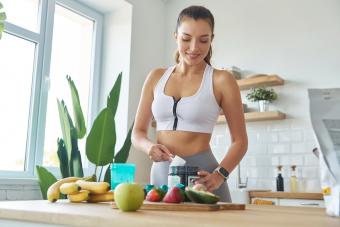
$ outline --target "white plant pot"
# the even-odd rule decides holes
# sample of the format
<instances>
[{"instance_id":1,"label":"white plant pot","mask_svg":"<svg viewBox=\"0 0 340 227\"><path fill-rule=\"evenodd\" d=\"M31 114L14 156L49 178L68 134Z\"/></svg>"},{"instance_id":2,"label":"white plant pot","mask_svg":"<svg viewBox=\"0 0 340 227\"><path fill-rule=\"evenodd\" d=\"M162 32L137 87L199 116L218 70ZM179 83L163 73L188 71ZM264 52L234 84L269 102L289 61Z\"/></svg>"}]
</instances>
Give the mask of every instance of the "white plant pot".
<instances>
[{"instance_id":1,"label":"white plant pot","mask_svg":"<svg viewBox=\"0 0 340 227\"><path fill-rule=\"evenodd\" d=\"M258 101L259 107L259 111L261 112L265 112L269 111L269 101L267 100L260 100Z\"/></svg>"}]
</instances>

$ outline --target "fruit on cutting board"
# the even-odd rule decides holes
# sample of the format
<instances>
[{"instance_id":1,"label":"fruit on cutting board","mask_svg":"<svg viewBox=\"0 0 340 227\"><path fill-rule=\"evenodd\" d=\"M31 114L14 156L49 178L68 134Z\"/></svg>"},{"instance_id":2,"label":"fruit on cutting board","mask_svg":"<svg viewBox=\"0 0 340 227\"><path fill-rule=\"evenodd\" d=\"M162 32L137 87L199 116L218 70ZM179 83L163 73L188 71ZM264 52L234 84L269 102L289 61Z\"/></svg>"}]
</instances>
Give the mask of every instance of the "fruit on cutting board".
<instances>
[{"instance_id":1,"label":"fruit on cutting board","mask_svg":"<svg viewBox=\"0 0 340 227\"><path fill-rule=\"evenodd\" d=\"M110 186L110 184L106 182L90 182L82 180L79 180L75 182L84 190L88 190L91 194L101 194L105 193L109 190Z\"/></svg>"},{"instance_id":2,"label":"fruit on cutting board","mask_svg":"<svg viewBox=\"0 0 340 227\"><path fill-rule=\"evenodd\" d=\"M153 202L160 202L163 198L165 194L165 191L162 190L158 188L154 188L150 190L147 194L145 199L148 201Z\"/></svg>"},{"instance_id":3,"label":"fruit on cutting board","mask_svg":"<svg viewBox=\"0 0 340 227\"><path fill-rule=\"evenodd\" d=\"M56 202L60 197L60 186L65 183L74 182L83 178L73 177L69 177L61 179L54 183L48 188L47 193L47 197L48 201L52 202Z\"/></svg>"},{"instance_id":4,"label":"fruit on cutting board","mask_svg":"<svg viewBox=\"0 0 340 227\"><path fill-rule=\"evenodd\" d=\"M173 188L169 189L163 199L164 202L167 203L180 203L184 201L184 197L183 193L181 189L177 187L171 187Z\"/></svg>"},{"instance_id":5,"label":"fruit on cutting board","mask_svg":"<svg viewBox=\"0 0 340 227\"><path fill-rule=\"evenodd\" d=\"M203 184L195 184L192 188L192 189L200 191L207 191L207 187Z\"/></svg>"},{"instance_id":6,"label":"fruit on cutting board","mask_svg":"<svg viewBox=\"0 0 340 227\"><path fill-rule=\"evenodd\" d=\"M139 209L142 205L144 200L144 192L143 187L136 183L122 183L118 185L117 186L114 191L114 198L116 205L120 210L125 211L135 211Z\"/></svg>"},{"instance_id":7,"label":"fruit on cutting board","mask_svg":"<svg viewBox=\"0 0 340 227\"><path fill-rule=\"evenodd\" d=\"M210 192L202 190L197 190L193 188L189 187L186 187L185 192L186 196L193 202L197 203L210 204L216 204L220 199L218 196Z\"/></svg>"},{"instance_id":8,"label":"fruit on cutting board","mask_svg":"<svg viewBox=\"0 0 340 227\"><path fill-rule=\"evenodd\" d=\"M92 203L101 202L105 202L114 201L114 192L112 191L107 192L102 194L89 194L89 197L87 201Z\"/></svg>"},{"instance_id":9,"label":"fruit on cutting board","mask_svg":"<svg viewBox=\"0 0 340 227\"><path fill-rule=\"evenodd\" d=\"M61 193L66 195L67 194L74 194L78 193L81 189L81 187L77 184L73 182L69 182L71 183L63 183L60 187L60 191Z\"/></svg>"},{"instance_id":10,"label":"fruit on cutting board","mask_svg":"<svg viewBox=\"0 0 340 227\"><path fill-rule=\"evenodd\" d=\"M67 199L68 198L70 202L75 202L77 203L82 202L88 200L89 196L89 191L87 190L80 190L79 192L75 194L71 194L67 195Z\"/></svg>"}]
</instances>

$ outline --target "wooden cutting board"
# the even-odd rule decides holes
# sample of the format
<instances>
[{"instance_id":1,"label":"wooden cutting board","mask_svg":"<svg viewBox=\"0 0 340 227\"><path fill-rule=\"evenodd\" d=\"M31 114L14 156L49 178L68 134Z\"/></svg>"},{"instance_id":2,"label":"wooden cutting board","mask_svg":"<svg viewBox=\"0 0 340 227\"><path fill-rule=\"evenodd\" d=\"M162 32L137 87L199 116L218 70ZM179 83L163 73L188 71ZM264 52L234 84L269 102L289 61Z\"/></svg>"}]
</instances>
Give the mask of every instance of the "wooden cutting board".
<instances>
[{"instance_id":1,"label":"wooden cutting board","mask_svg":"<svg viewBox=\"0 0 340 227\"><path fill-rule=\"evenodd\" d=\"M207 211L228 210L245 210L245 204L225 203L220 202L216 204L203 204L187 202L177 204L175 203L153 202L144 201L143 206L139 209L146 210L156 210L177 211ZM112 208L117 209L117 205L113 202L112 204Z\"/></svg>"}]
</instances>

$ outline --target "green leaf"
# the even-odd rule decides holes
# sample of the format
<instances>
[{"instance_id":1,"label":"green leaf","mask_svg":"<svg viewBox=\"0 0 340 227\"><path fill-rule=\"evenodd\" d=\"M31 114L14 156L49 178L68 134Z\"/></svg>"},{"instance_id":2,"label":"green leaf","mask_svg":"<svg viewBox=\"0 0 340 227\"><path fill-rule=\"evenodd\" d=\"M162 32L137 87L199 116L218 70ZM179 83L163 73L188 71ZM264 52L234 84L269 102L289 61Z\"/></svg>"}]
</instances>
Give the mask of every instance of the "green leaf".
<instances>
[{"instance_id":1,"label":"green leaf","mask_svg":"<svg viewBox=\"0 0 340 227\"><path fill-rule=\"evenodd\" d=\"M78 92L76 87L73 81L70 76L66 76L67 79L70 87L72 100L73 106L73 114L75 122L75 127L77 134L77 138L80 139L84 137L86 133L86 127L84 117L80 103Z\"/></svg>"},{"instance_id":2,"label":"green leaf","mask_svg":"<svg viewBox=\"0 0 340 227\"><path fill-rule=\"evenodd\" d=\"M59 159L60 171L63 178L69 177L70 176L69 165L66 148L63 139L58 138L57 143L58 143L58 147L57 154Z\"/></svg>"},{"instance_id":3,"label":"green leaf","mask_svg":"<svg viewBox=\"0 0 340 227\"><path fill-rule=\"evenodd\" d=\"M0 23L0 34L3 30L4 32L4 25L1 21Z\"/></svg>"},{"instance_id":4,"label":"green leaf","mask_svg":"<svg viewBox=\"0 0 340 227\"><path fill-rule=\"evenodd\" d=\"M68 160L71 160L72 145L71 138L71 133L70 118L67 110L63 100L60 102L57 98L58 106L59 116L61 128L66 149L67 153Z\"/></svg>"},{"instance_id":5,"label":"green leaf","mask_svg":"<svg viewBox=\"0 0 340 227\"><path fill-rule=\"evenodd\" d=\"M107 167L104 177L104 182L106 182L110 184L111 186L111 164L112 166L111 162Z\"/></svg>"},{"instance_id":6,"label":"green leaf","mask_svg":"<svg viewBox=\"0 0 340 227\"><path fill-rule=\"evenodd\" d=\"M133 123L131 127L130 128L123 145L119 152L116 155L114 159L114 162L117 163L125 163L127 161L129 154L131 146L131 135L134 123Z\"/></svg>"},{"instance_id":7,"label":"green leaf","mask_svg":"<svg viewBox=\"0 0 340 227\"><path fill-rule=\"evenodd\" d=\"M0 9L4 8L3 7L2 3L0 1Z\"/></svg>"},{"instance_id":8,"label":"green leaf","mask_svg":"<svg viewBox=\"0 0 340 227\"><path fill-rule=\"evenodd\" d=\"M122 75L122 71L118 76L116 81L107 99L107 107L112 111L113 115L114 116L115 116L118 105L120 93L121 85Z\"/></svg>"},{"instance_id":9,"label":"green leaf","mask_svg":"<svg viewBox=\"0 0 340 227\"><path fill-rule=\"evenodd\" d=\"M95 174L93 174L93 175L85 177L84 178L85 181L94 182L98 181L97 180L97 178Z\"/></svg>"},{"instance_id":10,"label":"green leaf","mask_svg":"<svg viewBox=\"0 0 340 227\"><path fill-rule=\"evenodd\" d=\"M116 140L116 136L114 116L109 108L104 108L100 113L95 120L92 127L90 132L86 139L86 155L89 161L98 166L103 166L109 164L113 159Z\"/></svg>"},{"instance_id":11,"label":"green leaf","mask_svg":"<svg viewBox=\"0 0 340 227\"><path fill-rule=\"evenodd\" d=\"M7 19L6 13L4 12L0 12L0 20L4 21L5 20Z\"/></svg>"},{"instance_id":12,"label":"green leaf","mask_svg":"<svg viewBox=\"0 0 340 227\"><path fill-rule=\"evenodd\" d=\"M37 165L36 168L39 180L39 183L43 199L46 200L47 198L47 191L50 186L57 181L56 177L45 168Z\"/></svg>"},{"instance_id":13,"label":"green leaf","mask_svg":"<svg viewBox=\"0 0 340 227\"><path fill-rule=\"evenodd\" d=\"M78 147L78 141L76 138L72 138L72 152L70 164L70 171L72 174L72 176L81 177L83 177L84 176L83 171L82 163L81 159L81 155L79 150Z\"/></svg>"}]
</instances>

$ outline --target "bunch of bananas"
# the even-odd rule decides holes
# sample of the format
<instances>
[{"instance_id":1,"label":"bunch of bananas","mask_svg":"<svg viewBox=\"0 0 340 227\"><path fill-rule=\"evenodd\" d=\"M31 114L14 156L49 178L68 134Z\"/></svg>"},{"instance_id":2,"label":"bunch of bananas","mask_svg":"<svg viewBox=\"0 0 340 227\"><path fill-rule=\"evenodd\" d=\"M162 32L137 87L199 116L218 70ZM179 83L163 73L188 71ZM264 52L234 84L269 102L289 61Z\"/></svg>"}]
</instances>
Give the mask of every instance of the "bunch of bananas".
<instances>
[{"instance_id":1,"label":"bunch of bananas","mask_svg":"<svg viewBox=\"0 0 340 227\"><path fill-rule=\"evenodd\" d=\"M60 193L67 195L70 202L80 202L84 201L91 202L97 202L114 201L114 196L113 191L109 191L110 185L106 182L92 182L86 181L81 178L73 177L67 177L56 182L50 186L47 192L47 199L51 202L56 202L60 197Z\"/></svg>"}]
</instances>

